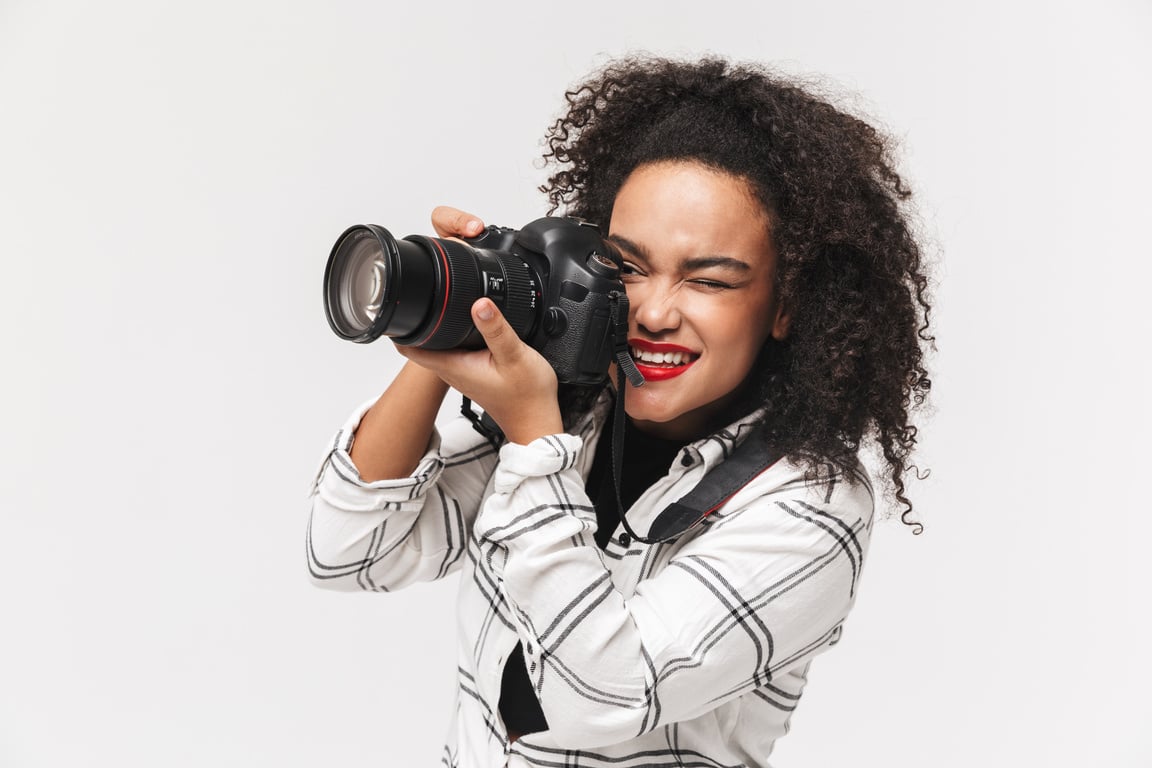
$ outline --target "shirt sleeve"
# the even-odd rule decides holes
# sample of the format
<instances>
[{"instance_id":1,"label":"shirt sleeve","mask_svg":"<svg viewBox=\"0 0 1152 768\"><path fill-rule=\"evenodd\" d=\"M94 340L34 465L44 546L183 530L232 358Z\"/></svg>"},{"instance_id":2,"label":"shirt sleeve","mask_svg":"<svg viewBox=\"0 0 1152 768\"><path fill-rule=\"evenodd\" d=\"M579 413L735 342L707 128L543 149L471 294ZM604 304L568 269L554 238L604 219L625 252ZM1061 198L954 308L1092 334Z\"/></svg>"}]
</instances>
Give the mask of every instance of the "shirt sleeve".
<instances>
[{"instance_id":1,"label":"shirt sleeve","mask_svg":"<svg viewBox=\"0 0 1152 768\"><path fill-rule=\"evenodd\" d=\"M432 434L426 452L411 475L405 478L365 482L349 456L356 429L371 403L366 403L356 410L333 439L312 487L312 505L307 532L307 558L310 575L317 587L340 590L389 591L417 581L427 581L443 577L459 567L481 499L496 462L495 450L461 418Z\"/></svg>"},{"instance_id":2,"label":"shirt sleeve","mask_svg":"<svg viewBox=\"0 0 1152 768\"><path fill-rule=\"evenodd\" d=\"M652 577L642 581L628 600L615 588L600 551L590 543L597 519L573 465L581 441L569 434L503 447L492 495L477 518L476 531L512 607L553 741L561 748L587 748L624 741L663 725L699 716L742 694L769 686L774 676L801 664L837 639L840 626L853 602L872 517L872 496L867 481L832 477L821 483L806 483L797 467L781 464L766 471L781 477L761 479L741 490ZM645 556L660 557L655 544Z\"/></svg>"}]
</instances>

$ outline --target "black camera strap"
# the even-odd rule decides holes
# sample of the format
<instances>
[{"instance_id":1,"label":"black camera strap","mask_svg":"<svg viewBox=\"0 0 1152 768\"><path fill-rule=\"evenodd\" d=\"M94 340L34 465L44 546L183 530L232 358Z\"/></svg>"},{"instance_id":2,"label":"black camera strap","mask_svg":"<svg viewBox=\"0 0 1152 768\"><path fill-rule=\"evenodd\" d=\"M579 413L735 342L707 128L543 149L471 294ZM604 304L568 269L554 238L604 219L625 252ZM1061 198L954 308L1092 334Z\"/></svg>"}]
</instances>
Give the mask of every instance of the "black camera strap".
<instances>
[{"instance_id":1,"label":"black camera strap","mask_svg":"<svg viewBox=\"0 0 1152 768\"><path fill-rule=\"evenodd\" d=\"M663 542L681 535L720 507L737 492L778 460L779 456L767 447L757 429L735 448L731 455L707 473L689 493L660 512L654 520L647 537L639 535L628 523L620 493L625 427L625 377L636 387L642 386L644 381L629 353L627 346L627 297L619 296L620 301L613 303L613 318L616 342L615 355L617 366L616 398L612 427L612 481L621 524L634 540L647 544ZM622 304L623 314L619 317L614 310Z\"/></svg>"},{"instance_id":2,"label":"black camera strap","mask_svg":"<svg viewBox=\"0 0 1152 768\"><path fill-rule=\"evenodd\" d=\"M776 462L781 457L766 445L758 429L746 437L730 456L714 467L684 496L661 511L652 522L647 536L639 535L628 522L625 509L620 495L625 423L623 400L624 396L624 378L622 373L617 376L617 395L612 427L612 456L611 467L615 497L621 524L633 540L648 544L663 542L682 535L724 504L735 494Z\"/></svg>"},{"instance_id":3,"label":"black camera strap","mask_svg":"<svg viewBox=\"0 0 1152 768\"><path fill-rule=\"evenodd\" d=\"M635 539L647 544L651 544L669 540L683 534L719 508L754 479L774 464L781 457L765 446L759 434L753 432L738 446L729 457L713 468L684 496L661 511L653 521L647 538L637 535L628 524L625 513L621 512L621 521L625 529Z\"/></svg>"},{"instance_id":4,"label":"black camera strap","mask_svg":"<svg viewBox=\"0 0 1152 768\"><path fill-rule=\"evenodd\" d=\"M472 407L472 401L466 396L462 396L461 412L471 423L475 430L487 439L494 449L498 452L505 438L503 431L487 412L477 413Z\"/></svg>"}]
</instances>

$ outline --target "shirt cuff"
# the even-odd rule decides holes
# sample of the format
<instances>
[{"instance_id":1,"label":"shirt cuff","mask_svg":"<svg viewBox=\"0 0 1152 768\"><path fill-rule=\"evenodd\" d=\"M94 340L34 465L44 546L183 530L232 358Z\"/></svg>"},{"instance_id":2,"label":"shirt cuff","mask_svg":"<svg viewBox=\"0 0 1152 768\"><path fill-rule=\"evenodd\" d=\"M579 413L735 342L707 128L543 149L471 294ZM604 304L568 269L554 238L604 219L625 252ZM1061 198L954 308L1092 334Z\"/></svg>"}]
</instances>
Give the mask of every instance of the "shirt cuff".
<instances>
[{"instance_id":1,"label":"shirt cuff","mask_svg":"<svg viewBox=\"0 0 1152 768\"><path fill-rule=\"evenodd\" d=\"M385 504L397 504L402 508L411 502L418 505L427 489L439 478L444 466L440 453L441 439L439 432L434 429L425 453L409 477L370 481L364 481L349 454L355 438L355 433L365 413L376 401L372 400L363 404L353 412L331 442L312 485L312 495L318 494L331 504L344 509L378 509Z\"/></svg>"},{"instance_id":2,"label":"shirt cuff","mask_svg":"<svg viewBox=\"0 0 1152 768\"><path fill-rule=\"evenodd\" d=\"M558 473L574 466L583 444L583 439L575 435L560 433L539 438L526 445L508 442L500 450L500 460L494 477L494 490L498 493L511 493L527 478L544 476Z\"/></svg>"},{"instance_id":3,"label":"shirt cuff","mask_svg":"<svg viewBox=\"0 0 1152 768\"><path fill-rule=\"evenodd\" d=\"M493 493L483 505L475 524L475 532L480 539L513 548L548 546L554 540L564 540L595 531L596 519L594 509L584 494L582 482L577 472L569 472L575 465L583 444L582 437L563 433L539 438L526 445L508 443L503 446L493 480Z\"/></svg>"}]
</instances>

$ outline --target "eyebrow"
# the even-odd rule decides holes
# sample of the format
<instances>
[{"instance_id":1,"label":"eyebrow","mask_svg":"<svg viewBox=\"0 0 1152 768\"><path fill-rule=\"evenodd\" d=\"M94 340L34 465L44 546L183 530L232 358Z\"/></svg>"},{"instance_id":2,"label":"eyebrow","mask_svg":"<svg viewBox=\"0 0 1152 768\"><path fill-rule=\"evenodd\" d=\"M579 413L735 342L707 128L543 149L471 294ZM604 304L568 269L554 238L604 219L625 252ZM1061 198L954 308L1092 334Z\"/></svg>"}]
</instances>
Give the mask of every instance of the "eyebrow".
<instances>
[{"instance_id":1,"label":"eyebrow","mask_svg":"<svg viewBox=\"0 0 1152 768\"><path fill-rule=\"evenodd\" d=\"M752 267L745 262L735 258L724 256L715 255L690 258L680 264L681 268L687 270L705 269L713 267L726 268L744 272L752 272ZM619 235L610 235L607 239L611 242L618 245L624 250L647 261L652 260L646 248Z\"/></svg>"}]
</instances>

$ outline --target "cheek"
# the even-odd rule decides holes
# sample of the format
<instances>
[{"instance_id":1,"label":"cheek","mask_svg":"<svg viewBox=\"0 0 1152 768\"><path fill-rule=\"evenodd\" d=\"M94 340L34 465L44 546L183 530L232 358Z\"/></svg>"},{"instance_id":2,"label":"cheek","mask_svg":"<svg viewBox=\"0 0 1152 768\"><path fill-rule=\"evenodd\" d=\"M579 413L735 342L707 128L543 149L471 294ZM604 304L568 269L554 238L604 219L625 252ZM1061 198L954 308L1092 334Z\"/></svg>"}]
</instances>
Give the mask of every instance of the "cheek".
<instances>
[{"instance_id":1,"label":"cheek","mask_svg":"<svg viewBox=\"0 0 1152 768\"><path fill-rule=\"evenodd\" d=\"M629 321L634 324L638 310L643 303L646 297L646 292L639 281L634 281L630 283L625 283L625 294L629 302Z\"/></svg>"},{"instance_id":2,"label":"cheek","mask_svg":"<svg viewBox=\"0 0 1152 768\"><path fill-rule=\"evenodd\" d=\"M709 314L711 327L716 338L722 338L731 346L738 347L753 344L755 338L760 336L767 323L764 319L762 302L749 300L739 303L727 302L719 306L714 306Z\"/></svg>"},{"instance_id":3,"label":"cheek","mask_svg":"<svg viewBox=\"0 0 1152 768\"><path fill-rule=\"evenodd\" d=\"M768 315L769 308L765 302L754 302L751 307L746 306L734 311L715 314L715 345L717 349L725 350L730 362L735 369L733 373L739 373L742 378L752 366L760 351L770 335L771 325Z\"/></svg>"}]
</instances>

